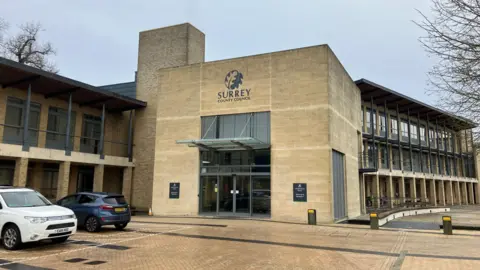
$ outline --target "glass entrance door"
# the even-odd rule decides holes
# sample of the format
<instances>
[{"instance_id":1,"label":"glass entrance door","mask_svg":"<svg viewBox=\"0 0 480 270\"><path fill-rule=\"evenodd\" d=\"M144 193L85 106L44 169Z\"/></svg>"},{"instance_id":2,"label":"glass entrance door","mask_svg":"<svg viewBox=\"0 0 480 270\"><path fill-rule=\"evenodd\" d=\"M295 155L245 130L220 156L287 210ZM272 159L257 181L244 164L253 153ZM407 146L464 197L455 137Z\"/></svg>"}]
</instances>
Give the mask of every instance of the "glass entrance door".
<instances>
[{"instance_id":1,"label":"glass entrance door","mask_svg":"<svg viewBox=\"0 0 480 270\"><path fill-rule=\"evenodd\" d=\"M201 212L208 213L217 213L217 197L218 191L217 176L201 176Z\"/></svg>"},{"instance_id":2,"label":"glass entrance door","mask_svg":"<svg viewBox=\"0 0 480 270\"><path fill-rule=\"evenodd\" d=\"M233 213L236 205L236 203L234 199L236 194L235 195L233 194L237 192L236 191L234 187L234 177L232 176L219 176L219 181L218 179L219 184L218 197L218 204L219 214L223 212L224 213Z\"/></svg>"},{"instance_id":3,"label":"glass entrance door","mask_svg":"<svg viewBox=\"0 0 480 270\"><path fill-rule=\"evenodd\" d=\"M236 176L234 177L235 187L235 197L236 205L235 212L238 213L250 213L250 197L251 199L250 193L251 195L250 188L250 177L248 176Z\"/></svg>"}]
</instances>

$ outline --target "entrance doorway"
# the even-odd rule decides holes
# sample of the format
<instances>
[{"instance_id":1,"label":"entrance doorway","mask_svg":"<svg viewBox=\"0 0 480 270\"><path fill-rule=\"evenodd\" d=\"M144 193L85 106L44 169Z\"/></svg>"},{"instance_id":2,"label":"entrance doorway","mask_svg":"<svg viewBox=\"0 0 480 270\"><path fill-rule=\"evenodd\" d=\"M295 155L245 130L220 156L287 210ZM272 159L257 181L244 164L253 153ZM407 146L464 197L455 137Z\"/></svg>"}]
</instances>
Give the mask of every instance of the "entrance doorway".
<instances>
[{"instance_id":1,"label":"entrance doorway","mask_svg":"<svg viewBox=\"0 0 480 270\"><path fill-rule=\"evenodd\" d=\"M201 177L201 197L200 212L207 214L211 214L223 216L229 216L233 215L240 216L249 216L253 214L270 214L270 177L266 176L258 177L246 175L225 175L209 176L205 175Z\"/></svg>"},{"instance_id":2,"label":"entrance doorway","mask_svg":"<svg viewBox=\"0 0 480 270\"><path fill-rule=\"evenodd\" d=\"M77 192L91 192L93 191L94 173L94 169L90 167L80 167L79 169L77 181Z\"/></svg>"}]
</instances>

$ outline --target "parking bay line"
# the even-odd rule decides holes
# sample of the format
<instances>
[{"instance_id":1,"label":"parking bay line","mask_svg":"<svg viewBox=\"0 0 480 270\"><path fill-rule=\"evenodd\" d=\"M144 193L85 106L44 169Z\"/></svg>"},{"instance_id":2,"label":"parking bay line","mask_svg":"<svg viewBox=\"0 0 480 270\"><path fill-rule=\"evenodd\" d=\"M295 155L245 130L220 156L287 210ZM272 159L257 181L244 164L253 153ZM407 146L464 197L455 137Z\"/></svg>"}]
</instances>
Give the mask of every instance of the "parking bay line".
<instances>
[{"instance_id":1,"label":"parking bay line","mask_svg":"<svg viewBox=\"0 0 480 270\"><path fill-rule=\"evenodd\" d=\"M16 263L22 263L28 261L47 258L48 257L56 256L71 253L85 250L100 247L100 246L116 244L130 241L135 240L137 240L159 235L185 230L193 228L194 227L184 227L182 228L176 229L168 231L162 232L158 232L150 234L143 235L139 237L126 239L120 241L102 244L94 246L90 246L78 249L72 250L41 256L34 257L23 260L15 261L11 261L7 263L0 264L0 267Z\"/></svg>"}]
</instances>

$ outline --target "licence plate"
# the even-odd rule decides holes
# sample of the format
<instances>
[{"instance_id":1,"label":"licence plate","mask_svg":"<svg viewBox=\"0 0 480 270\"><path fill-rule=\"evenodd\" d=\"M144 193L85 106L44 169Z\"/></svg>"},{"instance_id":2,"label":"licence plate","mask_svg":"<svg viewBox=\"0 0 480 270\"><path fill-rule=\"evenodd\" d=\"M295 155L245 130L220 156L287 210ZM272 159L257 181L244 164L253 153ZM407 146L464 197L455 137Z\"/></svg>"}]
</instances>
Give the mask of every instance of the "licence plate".
<instances>
[{"instance_id":1,"label":"licence plate","mask_svg":"<svg viewBox=\"0 0 480 270\"><path fill-rule=\"evenodd\" d=\"M121 212L125 212L126 210L126 208L115 208L115 212L120 213Z\"/></svg>"},{"instance_id":2,"label":"licence plate","mask_svg":"<svg viewBox=\"0 0 480 270\"><path fill-rule=\"evenodd\" d=\"M70 230L67 228L60 228L62 229L57 229L53 232L58 233L62 233L67 232Z\"/></svg>"}]
</instances>

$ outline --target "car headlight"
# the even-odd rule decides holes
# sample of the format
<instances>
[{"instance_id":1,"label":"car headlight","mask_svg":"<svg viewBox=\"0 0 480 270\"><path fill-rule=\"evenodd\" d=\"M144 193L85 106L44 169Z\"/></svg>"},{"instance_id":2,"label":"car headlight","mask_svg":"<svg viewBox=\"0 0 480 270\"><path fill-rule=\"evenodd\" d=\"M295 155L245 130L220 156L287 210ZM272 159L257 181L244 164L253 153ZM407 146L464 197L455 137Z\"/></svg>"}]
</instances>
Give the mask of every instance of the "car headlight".
<instances>
[{"instance_id":1,"label":"car headlight","mask_svg":"<svg viewBox=\"0 0 480 270\"><path fill-rule=\"evenodd\" d=\"M35 217L25 216L24 218L30 221L30 223L37 224L44 223L48 221L48 218L44 217Z\"/></svg>"}]
</instances>

